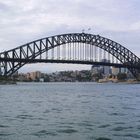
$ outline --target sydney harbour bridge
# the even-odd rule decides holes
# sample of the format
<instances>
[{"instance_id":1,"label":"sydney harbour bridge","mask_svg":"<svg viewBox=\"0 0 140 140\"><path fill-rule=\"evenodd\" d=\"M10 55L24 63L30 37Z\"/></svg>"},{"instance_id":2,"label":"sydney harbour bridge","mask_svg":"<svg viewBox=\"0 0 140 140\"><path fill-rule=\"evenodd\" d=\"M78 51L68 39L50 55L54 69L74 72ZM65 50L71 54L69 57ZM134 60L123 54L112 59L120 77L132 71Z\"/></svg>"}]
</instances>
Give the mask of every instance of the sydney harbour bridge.
<instances>
[{"instance_id":1,"label":"sydney harbour bridge","mask_svg":"<svg viewBox=\"0 0 140 140\"><path fill-rule=\"evenodd\" d=\"M39 39L28 43L13 49L5 51L0 53L0 72L2 76L11 76L22 67L27 64L34 63L60 63L77 64L98 65L109 66L128 68L128 69L133 75L137 80L140 80L140 58L138 57L133 53L125 47L124 47L118 43L109 39L98 35L83 33L71 33L67 34L62 34L44 38ZM103 60L107 60L108 61L103 61Z\"/></svg>"}]
</instances>

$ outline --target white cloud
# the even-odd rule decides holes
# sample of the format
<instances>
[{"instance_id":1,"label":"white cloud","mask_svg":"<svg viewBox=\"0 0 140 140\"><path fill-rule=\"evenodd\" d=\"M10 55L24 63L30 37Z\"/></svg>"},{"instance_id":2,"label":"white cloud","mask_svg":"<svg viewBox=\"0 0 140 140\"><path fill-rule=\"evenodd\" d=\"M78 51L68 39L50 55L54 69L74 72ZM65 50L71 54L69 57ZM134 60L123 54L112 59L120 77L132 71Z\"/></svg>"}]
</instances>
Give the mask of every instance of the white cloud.
<instances>
[{"instance_id":1,"label":"white cloud","mask_svg":"<svg viewBox=\"0 0 140 140\"><path fill-rule=\"evenodd\" d=\"M136 22L131 25L131 30L133 30L140 31L140 20Z\"/></svg>"}]
</instances>

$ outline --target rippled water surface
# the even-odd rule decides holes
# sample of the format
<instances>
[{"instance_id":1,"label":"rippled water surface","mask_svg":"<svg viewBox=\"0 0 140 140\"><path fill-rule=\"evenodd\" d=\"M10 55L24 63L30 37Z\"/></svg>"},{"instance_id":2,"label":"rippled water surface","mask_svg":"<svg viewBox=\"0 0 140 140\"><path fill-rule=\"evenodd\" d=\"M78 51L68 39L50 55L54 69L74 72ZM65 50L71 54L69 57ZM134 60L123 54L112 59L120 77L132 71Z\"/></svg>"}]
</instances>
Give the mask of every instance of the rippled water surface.
<instances>
[{"instance_id":1,"label":"rippled water surface","mask_svg":"<svg viewBox=\"0 0 140 140\"><path fill-rule=\"evenodd\" d=\"M140 140L140 84L107 84L85 83L19 83L16 85L0 85L0 140Z\"/></svg>"}]
</instances>

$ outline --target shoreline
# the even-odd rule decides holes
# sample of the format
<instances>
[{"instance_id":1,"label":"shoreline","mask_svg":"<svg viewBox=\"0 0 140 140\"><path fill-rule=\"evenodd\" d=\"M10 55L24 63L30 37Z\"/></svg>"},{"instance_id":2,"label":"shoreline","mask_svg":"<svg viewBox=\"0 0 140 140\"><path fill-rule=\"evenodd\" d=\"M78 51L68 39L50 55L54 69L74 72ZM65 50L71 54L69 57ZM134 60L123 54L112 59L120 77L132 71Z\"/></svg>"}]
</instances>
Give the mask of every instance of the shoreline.
<instances>
[{"instance_id":1,"label":"shoreline","mask_svg":"<svg viewBox=\"0 0 140 140\"><path fill-rule=\"evenodd\" d=\"M134 84L140 84L140 81L137 81L133 79L126 80L122 80L112 79L99 79L98 83L121 83Z\"/></svg>"},{"instance_id":2,"label":"shoreline","mask_svg":"<svg viewBox=\"0 0 140 140\"><path fill-rule=\"evenodd\" d=\"M103 79L99 79L99 81L81 81L83 82L76 81L70 82L70 83L83 83L85 82L86 84L86 82L93 83L112 83L117 84L118 82L118 84L122 83L123 85L123 83L130 84L140 84L140 81L132 80L113 80ZM56 81L52 82L41 82L27 81L29 82L25 81L27 82L21 81L15 81L9 80L11 81L7 81L3 80L5 81L0 81L0 85L16 85L18 83L23 83L21 82L26 83L68 83L69 82L63 81L62 81L56 82L58 81L54 82Z\"/></svg>"},{"instance_id":3,"label":"shoreline","mask_svg":"<svg viewBox=\"0 0 140 140\"><path fill-rule=\"evenodd\" d=\"M17 84L17 82L15 81L0 81L0 85L10 85Z\"/></svg>"}]
</instances>

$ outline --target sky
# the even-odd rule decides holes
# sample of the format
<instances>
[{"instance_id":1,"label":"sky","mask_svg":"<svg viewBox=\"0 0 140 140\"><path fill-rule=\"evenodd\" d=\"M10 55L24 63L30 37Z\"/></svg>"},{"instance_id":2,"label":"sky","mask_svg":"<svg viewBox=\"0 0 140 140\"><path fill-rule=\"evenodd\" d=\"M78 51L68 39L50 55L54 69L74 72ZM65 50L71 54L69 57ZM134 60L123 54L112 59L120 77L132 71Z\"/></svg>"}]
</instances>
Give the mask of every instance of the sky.
<instances>
[{"instance_id":1,"label":"sky","mask_svg":"<svg viewBox=\"0 0 140 140\"><path fill-rule=\"evenodd\" d=\"M140 0L0 0L0 52L14 48L34 40L49 36L64 33L77 32L81 32L84 28L86 33L97 34L109 38L117 42L126 47L140 57L140 7ZM20 71L26 72L27 71L40 70L46 72L58 71L60 70L89 69L91 66L81 65L63 65L53 64L36 64L34 65L27 65L23 67ZM90 31L86 30L91 27Z\"/></svg>"}]
</instances>

